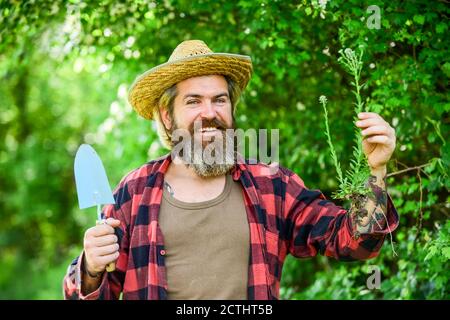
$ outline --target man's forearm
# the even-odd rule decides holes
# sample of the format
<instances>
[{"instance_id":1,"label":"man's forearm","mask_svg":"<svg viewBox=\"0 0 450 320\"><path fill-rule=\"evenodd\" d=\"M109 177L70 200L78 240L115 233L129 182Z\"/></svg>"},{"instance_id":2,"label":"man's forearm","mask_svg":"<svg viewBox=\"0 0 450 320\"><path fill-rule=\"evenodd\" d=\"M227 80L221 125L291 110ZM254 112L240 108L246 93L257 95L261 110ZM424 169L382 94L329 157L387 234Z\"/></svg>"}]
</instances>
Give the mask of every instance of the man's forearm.
<instances>
[{"instance_id":1,"label":"man's forearm","mask_svg":"<svg viewBox=\"0 0 450 320\"><path fill-rule=\"evenodd\" d=\"M367 182L367 185L372 192L353 201L351 211L350 210L354 234L356 238L361 234L370 234L376 229L382 229L385 225L384 217L386 213L387 203L386 178L386 166L375 169L371 169L371 174Z\"/></svg>"}]
</instances>

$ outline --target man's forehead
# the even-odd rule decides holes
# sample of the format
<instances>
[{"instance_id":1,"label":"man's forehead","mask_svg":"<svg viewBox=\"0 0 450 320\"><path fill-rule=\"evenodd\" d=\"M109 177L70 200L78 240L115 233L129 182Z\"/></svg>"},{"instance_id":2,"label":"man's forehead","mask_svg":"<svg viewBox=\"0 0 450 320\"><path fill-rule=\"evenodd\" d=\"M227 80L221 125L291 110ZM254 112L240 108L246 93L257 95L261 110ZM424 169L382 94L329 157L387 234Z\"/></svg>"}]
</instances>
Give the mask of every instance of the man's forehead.
<instances>
[{"instance_id":1,"label":"man's forehead","mask_svg":"<svg viewBox=\"0 0 450 320\"><path fill-rule=\"evenodd\" d=\"M177 90L179 94L192 93L191 91L195 91L195 94L201 94L202 91L205 94L216 94L223 91L228 91L228 84L224 76L218 75L209 75L203 76L189 78L182 81L177 84Z\"/></svg>"}]
</instances>

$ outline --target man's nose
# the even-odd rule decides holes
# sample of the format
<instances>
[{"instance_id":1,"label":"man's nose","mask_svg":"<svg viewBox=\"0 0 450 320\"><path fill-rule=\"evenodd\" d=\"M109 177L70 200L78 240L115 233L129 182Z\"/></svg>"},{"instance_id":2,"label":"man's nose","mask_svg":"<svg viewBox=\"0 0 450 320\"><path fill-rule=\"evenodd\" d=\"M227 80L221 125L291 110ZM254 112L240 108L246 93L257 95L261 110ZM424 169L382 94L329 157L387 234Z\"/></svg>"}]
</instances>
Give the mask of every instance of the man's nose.
<instances>
[{"instance_id":1,"label":"man's nose","mask_svg":"<svg viewBox=\"0 0 450 320\"><path fill-rule=\"evenodd\" d=\"M203 104L201 112L201 117L204 118L208 119L212 119L216 118L216 111L215 107L212 102L213 101L208 100Z\"/></svg>"}]
</instances>

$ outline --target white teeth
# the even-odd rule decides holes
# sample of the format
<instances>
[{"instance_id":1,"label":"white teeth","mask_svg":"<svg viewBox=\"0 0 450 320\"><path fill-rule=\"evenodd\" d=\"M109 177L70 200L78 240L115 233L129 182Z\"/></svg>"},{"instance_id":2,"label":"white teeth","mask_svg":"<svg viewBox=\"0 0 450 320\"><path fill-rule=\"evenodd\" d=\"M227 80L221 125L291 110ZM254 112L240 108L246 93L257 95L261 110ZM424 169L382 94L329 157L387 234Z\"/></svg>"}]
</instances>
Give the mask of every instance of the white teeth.
<instances>
[{"instance_id":1,"label":"white teeth","mask_svg":"<svg viewBox=\"0 0 450 320\"><path fill-rule=\"evenodd\" d=\"M207 128L203 128L199 131L203 132L207 132L214 131L217 129L214 127L205 127Z\"/></svg>"}]
</instances>

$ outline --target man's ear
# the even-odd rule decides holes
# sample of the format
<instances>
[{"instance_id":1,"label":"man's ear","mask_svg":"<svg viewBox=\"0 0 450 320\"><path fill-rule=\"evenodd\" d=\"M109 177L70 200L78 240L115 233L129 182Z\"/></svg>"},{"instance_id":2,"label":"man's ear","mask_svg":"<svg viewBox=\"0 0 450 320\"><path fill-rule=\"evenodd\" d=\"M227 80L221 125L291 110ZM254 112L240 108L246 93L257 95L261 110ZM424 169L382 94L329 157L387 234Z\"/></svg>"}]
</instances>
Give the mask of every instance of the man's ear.
<instances>
[{"instance_id":1,"label":"man's ear","mask_svg":"<svg viewBox=\"0 0 450 320\"><path fill-rule=\"evenodd\" d=\"M160 111L161 119L166 129L169 130L172 128L172 120L169 113L167 109L163 108L160 108L159 111Z\"/></svg>"}]
</instances>

